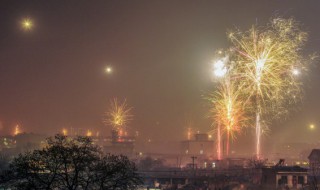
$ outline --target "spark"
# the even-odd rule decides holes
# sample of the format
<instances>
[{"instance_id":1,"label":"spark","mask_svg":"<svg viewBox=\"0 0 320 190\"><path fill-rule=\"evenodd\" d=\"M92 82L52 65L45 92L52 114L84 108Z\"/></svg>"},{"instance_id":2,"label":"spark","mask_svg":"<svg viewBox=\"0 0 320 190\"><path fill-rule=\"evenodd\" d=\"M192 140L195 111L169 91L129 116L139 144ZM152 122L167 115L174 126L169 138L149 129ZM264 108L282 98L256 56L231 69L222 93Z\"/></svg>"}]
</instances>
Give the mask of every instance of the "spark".
<instances>
[{"instance_id":1,"label":"spark","mask_svg":"<svg viewBox=\"0 0 320 190\"><path fill-rule=\"evenodd\" d=\"M110 103L110 107L108 111L106 112L106 116L104 121L107 125L111 125L115 131L116 130L119 134L119 132L123 133L124 127L126 127L130 120L131 121L132 120L132 116L131 112L132 108L127 106L126 100L119 102L115 97Z\"/></svg>"}]
</instances>

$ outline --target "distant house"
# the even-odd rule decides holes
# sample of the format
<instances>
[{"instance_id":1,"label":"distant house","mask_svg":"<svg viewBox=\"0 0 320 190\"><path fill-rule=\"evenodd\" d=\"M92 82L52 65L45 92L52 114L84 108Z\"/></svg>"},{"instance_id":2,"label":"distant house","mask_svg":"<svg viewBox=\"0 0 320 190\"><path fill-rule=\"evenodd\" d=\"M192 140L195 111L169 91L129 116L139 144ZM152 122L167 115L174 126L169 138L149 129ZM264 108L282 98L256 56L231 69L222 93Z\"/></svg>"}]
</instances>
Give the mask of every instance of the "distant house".
<instances>
[{"instance_id":1,"label":"distant house","mask_svg":"<svg viewBox=\"0 0 320 190\"><path fill-rule=\"evenodd\" d=\"M300 166L281 166L279 167L274 167L262 168L261 184L263 188L261 189L282 189L280 188L289 189L303 189L303 188L307 183L308 177L308 173L307 169L299 167Z\"/></svg>"},{"instance_id":2,"label":"distant house","mask_svg":"<svg viewBox=\"0 0 320 190\"><path fill-rule=\"evenodd\" d=\"M320 179L320 149L313 149L308 157L309 161L309 172L308 170L310 184L314 185L312 186L317 186L318 183L319 185Z\"/></svg>"},{"instance_id":3,"label":"distant house","mask_svg":"<svg viewBox=\"0 0 320 190\"><path fill-rule=\"evenodd\" d=\"M181 141L181 147L180 151L182 155L195 155L199 157L204 156L208 157L214 155L215 153L215 144L213 140L209 138L209 135L207 134L195 134L194 139L192 140Z\"/></svg>"},{"instance_id":4,"label":"distant house","mask_svg":"<svg viewBox=\"0 0 320 190\"><path fill-rule=\"evenodd\" d=\"M134 151L134 146L135 138L130 136L123 136L119 135L118 131L112 130L111 135L111 140L110 142L106 142L103 148L105 152L113 154L120 154L128 156L133 155Z\"/></svg>"},{"instance_id":5,"label":"distant house","mask_svg":"<svg viewBox=\"0 0 320 190\"><path fill-rule=\"evenodd\" d=\"M320 168L320 149L313 149L308 157L309 160L309 164L310 168Z\"/></svg>"},{"instance_id":6,"label":"distant house","mask_svg":"<svg viewBox=\"0 0 320 190\"><path fill-rule=\"evenodd\" d=\"M215 168L215 163L214 161L213 163L211 158L215 157L215 151L216 149L215 142L210 135L206 134L196 133L198 134L194 134L194 137L180 142L180 148L181 162L180 162L182 166L184 165L187 167L194 166L192 165L196 163L196 167L203 168ZM194 163L192 163L191 157L195 157Z\"/></svg>"}]
</instances>

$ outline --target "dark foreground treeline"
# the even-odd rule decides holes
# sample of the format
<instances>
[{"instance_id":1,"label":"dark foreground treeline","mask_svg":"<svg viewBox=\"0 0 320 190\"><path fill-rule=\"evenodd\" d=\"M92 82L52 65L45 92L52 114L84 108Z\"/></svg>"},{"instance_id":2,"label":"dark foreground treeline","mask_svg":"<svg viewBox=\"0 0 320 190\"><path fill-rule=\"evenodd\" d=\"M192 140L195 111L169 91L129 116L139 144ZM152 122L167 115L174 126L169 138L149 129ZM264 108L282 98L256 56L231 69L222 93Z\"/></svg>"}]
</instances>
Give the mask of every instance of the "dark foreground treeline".
<instances>
[{"instance_id":1,"label":"dark foreground treeline","mask_svg":"<svg viewBox=\"0 0 320 190\"><path fill-rule=\"evenodd\" d=\"M103 154L100 148L92 143L91 139L87 137L70 138L61 135L57 135L48 139L45 148L21 154L12 161L9 168L3 171L0 176L0 189L31 189L36 190L41 189L52 190L50 189L83 190L107 189L120 190L131 190L136 189L142 184L142 180L137 173L137 170L134 163L129 160L126 156L118 155Z\"/></svg>"}]
</instances>

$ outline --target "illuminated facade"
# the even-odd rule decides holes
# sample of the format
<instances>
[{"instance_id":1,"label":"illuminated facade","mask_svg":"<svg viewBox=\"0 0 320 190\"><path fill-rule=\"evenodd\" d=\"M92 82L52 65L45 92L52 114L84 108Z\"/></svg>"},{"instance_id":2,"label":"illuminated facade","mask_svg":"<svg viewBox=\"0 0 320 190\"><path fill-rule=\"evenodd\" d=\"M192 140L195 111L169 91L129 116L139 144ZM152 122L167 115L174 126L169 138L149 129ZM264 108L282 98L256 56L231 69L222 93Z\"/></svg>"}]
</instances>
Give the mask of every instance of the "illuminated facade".
<instances>
[{"instance_id":1,"label":"illuminated facade","mask_svg":"<svg viewBox=\"0 0 320 190\"><path fill-rule=\"evenodd\" d=\"M104 151L108 153L117 154L121 154L129 156L134 154L134 145L135 139L134 137L121 135L119 133L117 130L112 130L111 135L111 141L107 142L103 147Z\"/></svg>"},{"instance_id":2,"label":"illuminated facade","mask_svg":"<svg viewBox=\"0 0 320 190\"><path fill-rule=\"evenodd\" d=\"M209 138L208 134L195 134L194 137L194 139L183 141L181 143L181 155L196 155L205 157L209 157L214 155L216 149L214 141L210 139Z\"/></svg>"},{"instance_id":3,"label":"illuminated facade","mask_svg":"<svg viewBox=\"0 0 320 190\"><path fill-rule=\"evenodd\" d=\"M304 189L303 187L307 185L308 179L308 174L307 169L296 166L292 166L288 167L286 166L282 166L284 167L278 167L262 168L262 175L260 179L261 185L264 189L296 189L294 190L300 189Z\"/></svg>"}]
</instances>

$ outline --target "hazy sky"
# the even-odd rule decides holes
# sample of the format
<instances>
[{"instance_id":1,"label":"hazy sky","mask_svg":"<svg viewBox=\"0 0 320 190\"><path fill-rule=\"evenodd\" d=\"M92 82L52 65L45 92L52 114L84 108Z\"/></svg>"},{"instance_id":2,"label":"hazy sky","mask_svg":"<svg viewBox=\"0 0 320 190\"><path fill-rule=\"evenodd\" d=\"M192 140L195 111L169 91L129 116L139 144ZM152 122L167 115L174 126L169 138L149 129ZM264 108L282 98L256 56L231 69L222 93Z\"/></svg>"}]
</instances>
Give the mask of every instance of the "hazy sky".
<instances>
[{"instance_id":1,"label":"hazy sky","mask_svg":"<svg viewBox=\"0 0 320 190\"><path fill-rule=\"evenodd\" d=\"M169 140L181 139L186 131L185 123L192 121L195 129L206 133L210 128L210 121L205 117L208 109L202 96L216 86L212 81L210 61L214 58L214 52L219 48L228 47L229 43L226 37L227 30L238 28L245 30L255 23L264 24L273 16L293 17L303 24L304 29L311 34L305 51L309 53L320 50L320 25L318 20L320 16L320 0L314 0L222 0L218 1L194 0L169 1L157 0L137 1L133 0L67 1L48 0L44 1L22 1L0 0L0 119L3 125L0 133L7 134L16 123L21 123L23 131L54 134L64 126L79 127L85 129L89 128L100 133L109 134L102 122L103 113L108 109L110 99L117 97L121 99L126 98L129 105L133 107L134 120L130 124L131 129L140 131L142 137L160 140L165 138ZM320 83L320 72L318 67L314 67L306 80L305 99L302 106L287 121L272 125L270 136L264 139L267 143L280 138L291 141L316 140L320 133ZM23 19L28 17L34 21L34 28L29 31L22 30L20 24ZM103 71L107 65L111 65L114 71L110 76ZM242 139L254 139L250 133L239 139L239 143L247 143ZM313 123L319 128L312 132L308 130L309 123Z\"/></svg>"}]
</instances>

